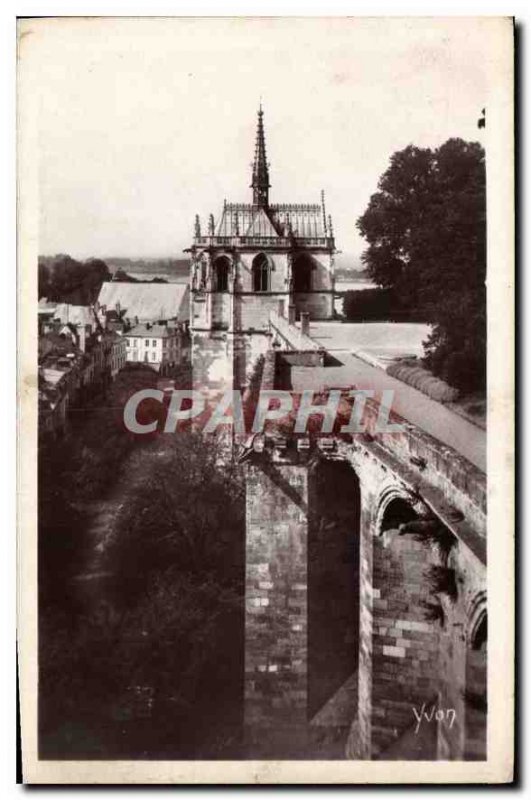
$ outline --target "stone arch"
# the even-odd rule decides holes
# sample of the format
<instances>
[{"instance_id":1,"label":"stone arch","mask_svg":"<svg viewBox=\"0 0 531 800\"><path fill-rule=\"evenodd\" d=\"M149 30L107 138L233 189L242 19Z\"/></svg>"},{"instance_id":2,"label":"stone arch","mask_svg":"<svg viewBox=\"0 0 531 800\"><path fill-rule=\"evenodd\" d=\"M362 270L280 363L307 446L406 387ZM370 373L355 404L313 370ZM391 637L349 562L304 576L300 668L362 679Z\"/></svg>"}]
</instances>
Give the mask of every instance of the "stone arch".
<instances>
[{"instance_id":1,"label":"stone arch","mask_svg":"<svg viewBox=\"0 0 531 800\"><path fill-rule=\"evenodd\" d=\"M427 604L431 595L425 573L431 558L430 551L417 535L399 531L400 524L422 521L432 513L420 497L398 481L389 481L380 491L376 499L371 533L372 547L372 571L368 605L372 618L370 648L372 656L370 666L371 701L366 713L370 719L370 749L372 758L436 758L437 746L436 726L426 726L423 737L407 737L412 721L411 707L434 702L440 686L439 647L441 628L439 622L428 617Z\"/></svg>"},{"instance_id":2,"label":"stone arch","mask_svg":"<svg viewBox=\"0 0 531 800\"><path fill-rule=\"evenodd\" d=\"M229 286L229 277L231 269L231 261L229 257L225 255L219 255L214 260L212 264L213 286L213 290L216 292L228 292Z\"/></svg>"},{"instance_id":3,"label":"stone arch","mask_svg":"<svg viewBox=\"0 0 531 800\"><path fill-rule=\"evenodd\" d=\"M388 525L390 516L397 512L397 516L406 515L406 511L405 507L410 508L414 516L418 516L414 511L419 502L418 498L404 486L398 483L392 483L386 485L381 491L376 501L373 532L375 536L381 536L385 531L389 529Z\"/></svg>"},{"instance_id":4,"label":"stone arch","mask_svg":"<svg viewBox=\"0 0 531 800\"><path fill-rule=\"evenodd\" d=\"M467 617L466 638L467 647L466 652L465 685L464 699L465 711L465 760L484 760L487 756L487 649L488 619L487 615L486 592L481 590L474 597L469 605Z\"/></svg>"},{"instance_id":5,"label":"stone arch","mask_svg":"<svg viewBox=\"0 0 531 800\"><path fill-rule=\"evenodd\" d=\"M263 252L260 252L254 257L252 263L252 284L254 292L265 292L270 291L271 285L271 273L273 266L271 258Z\"/></svg>"},{"instance_id":6,"label":"stone arch","mask_svg":"<svg viewBox=\"0 0 531 800\"><path fill-rule=\"evenodd\" d=\"M467 621L466 630L466 636L467 646L474 649L474 643L477 642L477 638L480 633L480 628L483 622L486 622L487 612L487 598L486 591L483 590L476 593L469 603L467 609L466 617Z\"/></svg>"}]
</instances>

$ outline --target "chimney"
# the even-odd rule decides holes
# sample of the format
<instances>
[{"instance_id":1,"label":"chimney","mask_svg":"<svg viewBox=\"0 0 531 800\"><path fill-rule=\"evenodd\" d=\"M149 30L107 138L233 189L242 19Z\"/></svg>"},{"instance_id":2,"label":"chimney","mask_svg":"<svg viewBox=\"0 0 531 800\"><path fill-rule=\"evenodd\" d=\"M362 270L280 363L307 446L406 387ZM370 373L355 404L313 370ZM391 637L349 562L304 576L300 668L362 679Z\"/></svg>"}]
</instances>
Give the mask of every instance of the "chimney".
<instances>
[{"instance_id":1,"label":"chimney","mask_svg":"<svg viewBox=\"0 0 531 800\"><path fill-rule=\"evenodd\" d=\"M296 316L296 307L293 303L288 306L288 320L290 324L295 324Z\"/></svg>"},{"instance_id":2,"label":"chimney","mask_svg":"<svg viewBox=\"0 0 531 800\"><path fill-rule=\"evenodd\" d=\"M119 301L117 301L115 305L115 309L117 314L120 315L121 310L121 306Z\"/></svg>"},{"instance_id":3,"label":"chimney","mask_svg":"<svg viewBox=\"0 0 531 800\"><path fill-rule=\"evenodd\" d=\"M279 316L284 317L285 315L285 301L284 299L280 299L278 305L278 312Z\"/></svg>"},{"instance_id":4,"label":"chimney","mask_svg":"<svg viewBox=\"0 0 531 800\"><path fill-rule=\"evenodd\" d=\"M310 321L310 317L309 312L301 312L300 318L301 320L301 334L309 337L309 331L310 327L309 323Z\"/></svg>"}]
</instances>

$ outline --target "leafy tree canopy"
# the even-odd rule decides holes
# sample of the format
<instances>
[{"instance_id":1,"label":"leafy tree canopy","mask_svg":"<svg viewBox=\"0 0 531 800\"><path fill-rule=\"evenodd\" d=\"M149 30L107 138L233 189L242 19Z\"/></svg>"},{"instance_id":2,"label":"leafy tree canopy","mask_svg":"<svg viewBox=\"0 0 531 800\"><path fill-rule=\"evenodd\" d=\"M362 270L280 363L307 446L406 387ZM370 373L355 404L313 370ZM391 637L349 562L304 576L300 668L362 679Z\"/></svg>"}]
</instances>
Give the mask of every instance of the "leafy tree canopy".
<instances>
[{"instance_id":1,"label":"leafy tree canopy","mask_svg":"<svg viewBox=\"0 0 531 800\"><path fill-rule=\"evenodd\" d=\"M372 279L380 285L391 290L399 303L405 307L414 308L435 327L426 347L426 362L434 372L463 390L481 389L484 385L486 336L485 321L486 228L485 167L484 151L479 143L451 139L435 150L410 146L392 156L390 166L382 176L365 212L357 221L357 227L369 245L362 258Z\"/></svg>"},{"instance_id":2,"label":"leafy tree canopy","mask_svg":"<svg viewBox=\"0 0 531 800\"><path fill-rule=\"evenodd\" d=\"M39 257L38 267L39 297L46 297L51 301L85 305L93 303L97 299L101 286L104 281L110 280L111 274L106 263L99 259L90 259L84 262L77 261L68 255L61 254L53 257Z\"/></svg>"}]
</instances>

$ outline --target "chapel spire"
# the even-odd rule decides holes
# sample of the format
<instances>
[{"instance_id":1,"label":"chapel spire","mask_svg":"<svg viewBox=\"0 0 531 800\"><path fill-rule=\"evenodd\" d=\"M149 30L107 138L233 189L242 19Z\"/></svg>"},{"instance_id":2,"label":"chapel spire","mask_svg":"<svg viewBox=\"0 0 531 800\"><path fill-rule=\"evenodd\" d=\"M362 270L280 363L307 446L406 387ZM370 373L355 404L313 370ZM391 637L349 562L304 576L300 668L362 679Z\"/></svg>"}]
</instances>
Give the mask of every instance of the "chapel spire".
<instances>
[{"instance_id":1,"label":"chapel spire","mask_svg":"<svg viewBox=\"0 0 531 800\"><path fill-rule=\"evenodd\" d=\"M269 171L266 156L265 137L263 123L263 112L261 102L260 103L258 117L255 151L252 174L253 204L263 207L267 207L269 202Z\"/></svg>"}]
</instances>

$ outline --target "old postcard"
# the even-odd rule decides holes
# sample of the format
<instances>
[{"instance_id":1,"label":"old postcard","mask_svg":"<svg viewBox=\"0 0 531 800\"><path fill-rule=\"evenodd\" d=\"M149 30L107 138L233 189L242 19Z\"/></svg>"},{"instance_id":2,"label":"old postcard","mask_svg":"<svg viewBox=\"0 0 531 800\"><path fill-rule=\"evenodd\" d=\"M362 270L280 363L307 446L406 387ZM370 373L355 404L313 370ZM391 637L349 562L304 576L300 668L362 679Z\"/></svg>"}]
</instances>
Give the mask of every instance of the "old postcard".
<instances>
[{"instance_id":1,"label":"old postcard","mask_svg":"<svg viewBox=\"0 0 531 800\"><path fill-rule=\"evenodd\" d=\"M513 20L509 18L51 18L18 20L19 528L18 622L24 782L30 783L508 783L513 779L514 679L514 352Z\"/></svg>"}]
</instances>

